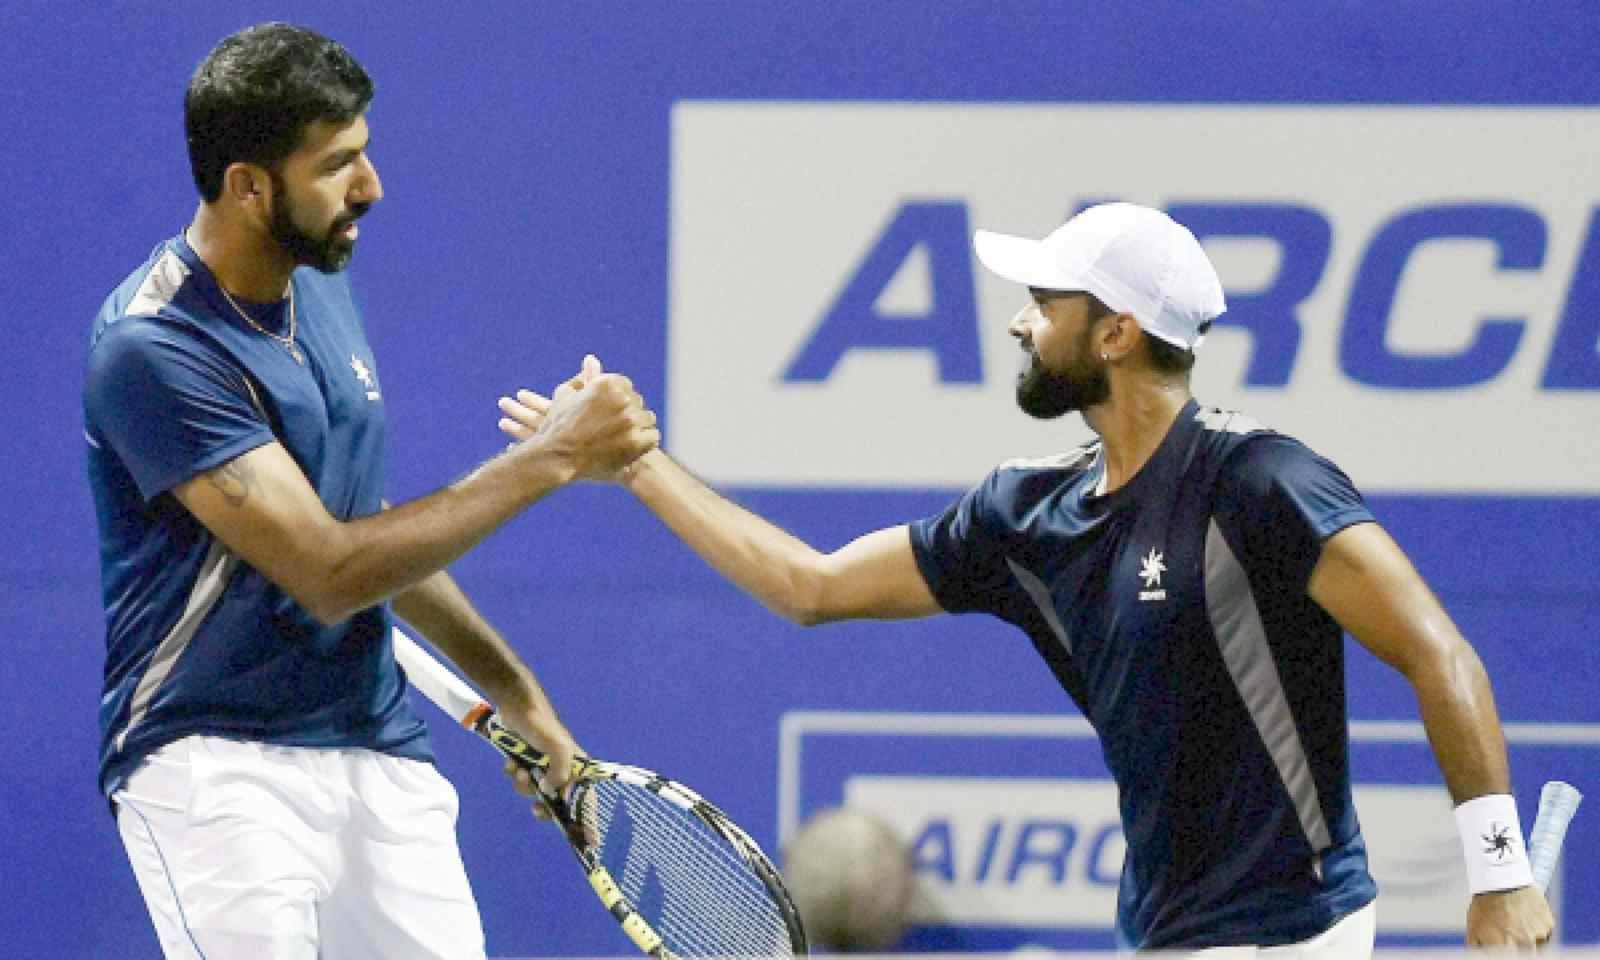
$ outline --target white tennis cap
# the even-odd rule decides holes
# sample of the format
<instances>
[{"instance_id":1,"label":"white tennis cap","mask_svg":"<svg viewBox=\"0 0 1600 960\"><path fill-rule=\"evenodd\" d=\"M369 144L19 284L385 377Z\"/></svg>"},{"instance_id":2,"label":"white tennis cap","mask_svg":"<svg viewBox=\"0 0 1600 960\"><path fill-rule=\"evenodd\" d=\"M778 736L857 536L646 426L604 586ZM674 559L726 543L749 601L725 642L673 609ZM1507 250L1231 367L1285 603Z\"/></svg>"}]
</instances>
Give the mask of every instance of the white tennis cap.
<instances>
[{"instance_id":1,"label":"white tennis cap","mask_svg":"<svg viewBox=\"0 0 1600 960\"><path fill-rule=\"evenodd\" d=\"M1133 314L1144 331L1182 349L1193 350L1202 342L1206 325L1227 309L1218 274L1193 233L1159 210L1121 202L1096 205L1077 214L1040 241L983 230L975 231L974 246L981 263L1003 278L1035 288L1090 292L1115 312Z\"/></svg>"}]
</instances>

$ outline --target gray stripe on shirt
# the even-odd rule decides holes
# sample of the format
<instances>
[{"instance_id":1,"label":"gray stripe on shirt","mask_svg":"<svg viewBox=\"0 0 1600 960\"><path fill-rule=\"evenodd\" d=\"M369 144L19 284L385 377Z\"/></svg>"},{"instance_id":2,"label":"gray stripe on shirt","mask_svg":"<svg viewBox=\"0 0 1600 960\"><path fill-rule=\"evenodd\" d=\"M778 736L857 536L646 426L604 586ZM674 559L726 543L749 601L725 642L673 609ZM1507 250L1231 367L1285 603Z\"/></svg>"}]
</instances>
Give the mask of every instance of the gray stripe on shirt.
<instances>
[{"instance_id":1,"label":"gray stripe on shirt","mask_svg":"<svg viewBox=\"0 0 1600 960\"><path fill-rule=\"evenodd\" d=\"M1006 561L1013 574L1035 604L1055 636L1066 652L1071 653L1072 647L1067 634L1054 608L1054 601L1046 584L1037 576L1009 557L1005 557Z\"/></svg>"},{"instance_id":2,"label":"gray stripe on shirt","mask_svg":"<svg viewBox=\"0 0 1600 960\"><path fill-rule=\"evenodd\" d=\"M174 626L156 647L131 699L128 717L124 728L116 739L116 750L122 750L128 736L144 717L155 694L173 670L179 658L192 640L200 624L220 600L232 575L240 565L239 559L228 551L221 541L213 539L182 614Z\"/></svg>"},{"instance_id":3,"label":"gray stripe on shirt","mask_svg":"<svg viewBox=\"0 0 1600 960\"><path fill-rule=\"evenodd\" d=\"M1301 741L1246 572L1233 553L1214 519L1208 527L1204 571L1206 604L1211 623L1225 665L1293 803L1303 832L1314 851L1320 852L1331 846L1331 838L1307 754Z\"/></svg>"}]
</instances>

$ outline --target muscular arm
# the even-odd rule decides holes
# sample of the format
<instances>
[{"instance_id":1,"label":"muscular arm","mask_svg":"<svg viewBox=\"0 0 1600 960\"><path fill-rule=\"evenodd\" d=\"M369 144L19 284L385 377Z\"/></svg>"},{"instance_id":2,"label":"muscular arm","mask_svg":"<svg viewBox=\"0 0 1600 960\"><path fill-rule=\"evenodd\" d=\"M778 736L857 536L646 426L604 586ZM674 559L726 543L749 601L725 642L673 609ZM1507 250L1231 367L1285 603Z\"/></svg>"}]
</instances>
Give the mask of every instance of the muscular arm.
<instances>
[{"instance_id":1,"label":"muscular arm","mask_svg":"<svg viewBox=\"0 0 1600 960\"><path fill-rule=\"evenodd\" d=\"M640 459L629 471L624 485L672 531L722 575L776 613L798 624L811 625L846 619L897 619L927 616L942 612L917 566L906 526L897 526L866 534L833 553L823 554L774 525L718 495L664 453L656 449Z\"/></svg>"},{"instance_id":2,"label":"muscular arm","mask_svg":"<svg viewBox=\"0 0 1600 960\"><path fill-rule=\"evenodd\" d=\"M330 624L378 602L444 568L501 524L571 478L572 468L557 453L530 443L490 461L459 482L420 499L368 517L343 522L330 515L306 477L281 445L274 442L257 448L173 488L176 498L228 547L322 621Z\"/></svg>"},{"instance_id":3,"label":"muscular arm","mask_svg":"<svg viewBox=\"0 0 1600 960\"><path fill-rule=\"evenodd\" d=\"M177 499L226 545L322 621L330 624L383 600L443 568L521 510L575 477L612 474L658 442L654 413L646 410L628 378L609 375L595 377L584 388L559 390L538 435L480 467L465 478L430 495L368 517L343 522L333 517L288 452L276 442L263 445L173 488Z\"/></svg>"},{"instance_id":4,"label":"muscular arm","mask_svg":"<svg viewBox=\"0 0 1600 960\"><path fill-rule=\"evenodd\" d=\"M1487 676L1482 663L1400 549L1378 525L1368 523L1347 528L1328 540L1309 581L1309 595L1370 651L1403 674L1414 689L1429 741L1450 793L1456 804L1488 794L1510 794L1511 788L1504 738ZM1553 923L1549 908L1537 886L1474 895L1468 914L1467 941L1469 945L1536 944L1549 938Z\"/></svg>"},{"instance_id":5,"label":"muscular arm","mask_svg":"<svg viewBox=\"0 0 1600 960\"><path fill-rule=\"evenodd\" d=\"M896 619L920 617L943 612L918 568L906 526L887 528L859 537L839 550L825 555L769 522L721 497L656 447L614 475L674 533L721 574L772 611L796 623L806 626L846 619ZM514 399L502 396L500 429L520 441L535 440L551 413L553 401L530 390L520 390ZM583 371L562 389L601 374L599 362L587 356Z\"/></svg>"},{"instance_id":6,"label":"muscular arm","mask_svg":"<svg viewBox=\"0 0 1600 960\"><path fill-rule=\"evenodd\" d=\"M1479 658L1394 541L1375 523L1347 527L1328 540L1307 587L1312 598L1364 647L1406 677L1415 692L1427 735L1454 802L1459 803L1486 794L1511 792L1505 744L1488 678Z\"/></svg>"}]
</instances>

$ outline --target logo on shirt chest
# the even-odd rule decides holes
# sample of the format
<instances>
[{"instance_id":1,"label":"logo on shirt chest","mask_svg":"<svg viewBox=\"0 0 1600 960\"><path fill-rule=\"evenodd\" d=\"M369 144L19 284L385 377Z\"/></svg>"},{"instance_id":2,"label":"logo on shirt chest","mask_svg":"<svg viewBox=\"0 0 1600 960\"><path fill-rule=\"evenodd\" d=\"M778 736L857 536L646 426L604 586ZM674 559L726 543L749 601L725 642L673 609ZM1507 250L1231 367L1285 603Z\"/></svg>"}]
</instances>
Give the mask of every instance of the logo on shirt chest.
<instances>
[{"instance_id":1,"label":"logo on shirt chest","mask_svg":"<svg viewBox=\"0 0 1600 960\"><path fill-rule=\"evenodd\" d=\"M1147 602L1165 600L1168 594L1161 584L1162 574L1168 569L1163 561L1163 555L1157 548L1151 548L1148 554L1141 558L1139 576L1143 581L1144 589L1139 592L1139 600Z\"/></svg>"},{"instance_id":2,"label":"logo on shirt chest","mask_svg":"<svg viewBox=\"0 0 1600 960\"><path fill-rule=\"evenodd\" d=\"M352 353L349 365L353 371L356 378L366 389L366 399L370 401L376 401L380 399L381 395L377 388L376 380L372 372L356 354Z\"/></svg>"}]
</instances>

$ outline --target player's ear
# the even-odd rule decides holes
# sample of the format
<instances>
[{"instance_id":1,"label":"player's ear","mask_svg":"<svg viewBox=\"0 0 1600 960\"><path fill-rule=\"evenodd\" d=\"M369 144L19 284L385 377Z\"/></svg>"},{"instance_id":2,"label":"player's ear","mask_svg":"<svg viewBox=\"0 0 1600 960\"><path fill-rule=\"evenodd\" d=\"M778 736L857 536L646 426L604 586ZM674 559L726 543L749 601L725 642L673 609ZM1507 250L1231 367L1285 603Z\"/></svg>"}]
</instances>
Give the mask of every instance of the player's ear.
<instances>
[{"instance_id":1,"label":"player's ear","mask_svg":"<svg viewBox=\"0 0 1600 960\"><path fill-rule=\"evenodd\" d=\"M264 169L253 164L239 162L230 165L224 172L223 189L224 197L236 204L247 208L254 207L264 207L270 202L271 188L271 178Z\"/></svg>"},{"instance_id":2,"label":"player's ear","mask_svg":"<svg viewBox=\"0 0 1600 960\"><path fill-rule=\"evenodd\" d=\"M1097 353L1113 358L1125 356L1136 347L1142 334L1135 318L1129 313L1112 313L1101 318L1097 324L1096 335L1099 342Z\"/></svg>"}]
</instances>

